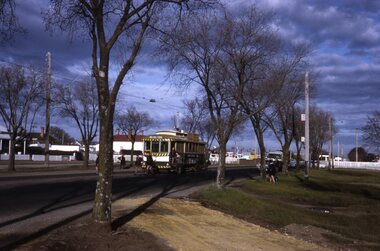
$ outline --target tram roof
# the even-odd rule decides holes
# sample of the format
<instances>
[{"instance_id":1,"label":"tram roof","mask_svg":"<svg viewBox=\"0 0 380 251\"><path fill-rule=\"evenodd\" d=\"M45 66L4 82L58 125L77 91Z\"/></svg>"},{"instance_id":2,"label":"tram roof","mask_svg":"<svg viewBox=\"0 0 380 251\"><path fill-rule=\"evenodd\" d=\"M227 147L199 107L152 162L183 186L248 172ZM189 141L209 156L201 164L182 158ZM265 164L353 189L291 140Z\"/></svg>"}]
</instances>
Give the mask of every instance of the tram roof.
<instances>
[{"instance_id":1,"label":"tram roof","mask_svg":"<svg viewBox=\"0 0 380 251\"><path fill-rule=\"evenodd\" d=\"M168 130L166 131L159 131L154 134L145 136L144 139L146 141L179 141L197 143L205 144L205 142L201 141L200 140L198 135L193 133L188 133L181 131Z\"/></svg>"}]
</instances>

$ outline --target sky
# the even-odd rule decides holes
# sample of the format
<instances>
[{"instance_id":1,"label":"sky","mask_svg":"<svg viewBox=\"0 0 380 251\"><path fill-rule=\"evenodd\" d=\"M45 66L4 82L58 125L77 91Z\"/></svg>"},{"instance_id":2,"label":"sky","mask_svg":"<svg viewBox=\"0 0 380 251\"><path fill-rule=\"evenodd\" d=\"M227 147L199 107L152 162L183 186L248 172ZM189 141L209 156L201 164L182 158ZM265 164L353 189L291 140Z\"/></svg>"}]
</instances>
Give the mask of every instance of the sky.
<instances>
[{"instance_id":1,"label":"sky","mask_svg":"<svg viewBox=\"0 0 380 251\"><path fill-rule=\"evenodd\" d=\"M283 38L295 42L305 42L311 44L313 50L310 57L311 69L319 74L316 84L318 90L311 100L311 104L319 107L333 114L338 131L334 139L334 148L338 149L338 144L345 155L355 146L356 129L364 126L368 115L379 109L380 93L380 56L380 1L370 0L343 0L339 1L321 0L316 1L302 0L238 0L227 1L230 8L242 8L255 2L257 8L275 13L273 24ZM90 62L90 45L83 37L72 41L64 34L46 32L41 16L41 10L49 5L48 0L31 0L29 1L17 1L17 12L20 23L27 31L27 35L16 35L14 43L0 46L0 64L11 64L32 65L46 68L46 54L49 50L52 54L52 69L53 77L56 82L75 82L89 70ZM195 88L185 89L177 89L173 79L168 78L168 67L157 58L151 55L148 49L138 59L131 75L126 78L119 97L118 109L124 109L128 105L134 104L137 108L148 112L161 123L156 129L170 129L171 125L170 116L184 114L182 100L196 96ZM248 126L243 134L230 140L230 146L236 146L240 148L255 148L256 144L251 130ZM72 122L54 116L51 124L63 127L78 138L79 134ZM267 144L271 151L279 147L269 134ZM38 121L37 127L44 125L44 121ZM363 144L359 133L359 145ZM156 102L148 102L154 98Z\"/></svg>"}]
</instances>

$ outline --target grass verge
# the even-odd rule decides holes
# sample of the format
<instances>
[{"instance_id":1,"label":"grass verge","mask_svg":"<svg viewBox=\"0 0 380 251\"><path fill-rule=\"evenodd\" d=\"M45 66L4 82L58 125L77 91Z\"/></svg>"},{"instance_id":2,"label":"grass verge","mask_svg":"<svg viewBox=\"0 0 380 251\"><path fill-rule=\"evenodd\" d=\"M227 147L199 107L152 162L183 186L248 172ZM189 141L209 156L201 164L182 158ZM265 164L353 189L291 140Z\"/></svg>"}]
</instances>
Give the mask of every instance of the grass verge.
<instances>
[{"instance_id":1,"label":"grass verge","mask_svg":"<svg viewBox=\"0 0 380 251\"><path fill-rule=\"evenodd\" d=\"M280 177L281 182L274 184L259 180L247 180L235 186L219 190L214 187L210 187L194 195L202 203L266 227L280 229L293 223L305 225L310 225L329 230L351 240L355 243L361 242L353 248L363 249L365 247L380 249L380 206L380 172L349 170L312 170L310 180L304 180L302 175L294 174L284 177ZM340 240L332 235L325 235L328 239L341 245Z\"/></svg>"}]
</instances>

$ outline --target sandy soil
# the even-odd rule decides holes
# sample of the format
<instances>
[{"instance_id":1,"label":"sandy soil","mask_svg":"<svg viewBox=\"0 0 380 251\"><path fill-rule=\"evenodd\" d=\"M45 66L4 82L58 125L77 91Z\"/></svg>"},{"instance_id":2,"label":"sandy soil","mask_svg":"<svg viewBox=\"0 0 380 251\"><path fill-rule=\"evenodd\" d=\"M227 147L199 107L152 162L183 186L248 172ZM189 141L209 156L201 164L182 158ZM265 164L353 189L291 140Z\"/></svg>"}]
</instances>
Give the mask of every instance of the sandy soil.
<instances>
[{"instance_id":1,"label":"sandy soil","mask_svg":"<svg viewBox=\"0 0 380 251\"><path fill-rule=\"evenodd\" d=\"M218 211L213 210L203 207L199 203L185 200L162 198L138 216L131 220L128 225L151 233L156 236L165 240L168 245L176 250L280 250L327 250L326 248L304 241L299 240L291 236L285 235L275 231L271 231L262 227L249 223ZM115 203L116 214L125 214L126 211L137 205L149 200L149 198L141 199L127 199L121 200Z\"/></svg>"},{"instance_id":2,"label":"sandy soil","mask_svg":"<svg viewBox=\"0 0 380 251\"><path fill-rule=\"evenodd\" d=\"M328 249L306 241L300 240L286 234L279 233L239 219L221 212L203 207L197 202L181 199L162 198L158 200L153 197L121 199L113 204L113 222L121 225L114 231L102 231L96 228L89 215L52 231L43 236L15 249L25 251L39 250L43 251L58 250L78 251L87 250L152 250L156 251L187 250L191 251L202 250L267 250L271 251L288 250L328 250Z\"/></svg>"}]
</instances>

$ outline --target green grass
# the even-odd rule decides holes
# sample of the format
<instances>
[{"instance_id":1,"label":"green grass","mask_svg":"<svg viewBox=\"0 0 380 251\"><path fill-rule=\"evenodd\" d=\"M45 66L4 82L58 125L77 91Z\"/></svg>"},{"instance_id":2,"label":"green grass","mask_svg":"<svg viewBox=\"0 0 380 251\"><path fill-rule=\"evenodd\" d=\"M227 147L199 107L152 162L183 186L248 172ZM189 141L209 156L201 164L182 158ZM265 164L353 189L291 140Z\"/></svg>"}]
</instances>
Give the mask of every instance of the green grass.
<instances>
[{"instance_id":1,"label":"green grass","mask_svg":"<svg viewBox=\"0 0 380 251\"><path fill-rule=\"evenodd\" d=\"M274 184L259 180L246 180L237 188L228 188L221 190L211 187L198 193L196 197L204 203L213 206L237 216L265 226L280 228L293 223L312 225L333 231L349 238L367 241L380 246L380 172L367 171L337 170L330 171L326 170L312 170L309 180L304 180L303 175L292 174L286 177L282 176L279 183ZM329 210L329 213L323 213L322 210Z\"/></svg>"}]
</instances>

